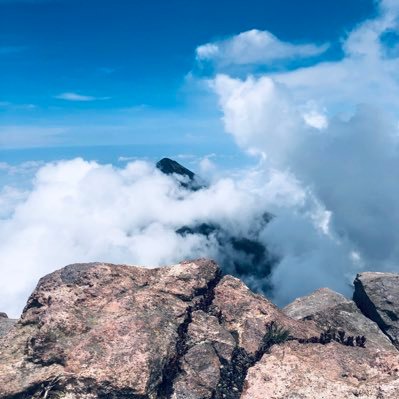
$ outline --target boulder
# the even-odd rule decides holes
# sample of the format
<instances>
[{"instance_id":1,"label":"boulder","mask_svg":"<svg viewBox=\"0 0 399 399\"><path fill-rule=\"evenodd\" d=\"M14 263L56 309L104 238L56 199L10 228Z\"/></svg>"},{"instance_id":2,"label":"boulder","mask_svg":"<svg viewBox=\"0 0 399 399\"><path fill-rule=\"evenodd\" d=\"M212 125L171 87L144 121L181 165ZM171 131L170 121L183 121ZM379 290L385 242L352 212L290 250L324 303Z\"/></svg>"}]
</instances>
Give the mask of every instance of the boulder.
<instances>
[{"instance_id":1,"label":"boulder","mask_svg":"<svg viewBox=\"0 0 399 399\"><path fill-rule=\"evenodd\" d=\"M69 398L162 398L170 390L177 371L185 334L194 307L200 308L211 286L218 280L219 270L215 262L200 260L180 264L173 267L150 269L120 265L100 264L78 264L68 266L41 279L37 287L29 299L20 321L0 343L0 398L33 398L51 395Z\"/></svg>"},{"instance_id":2,"label":"boulder","mask_svg":"<svg viewBox=\"0 0 399 399\"><path fill-rule=\"evenodd\" d=\"M380 329L377 324L362 314L362 313L353 301L346 298L342 295L327 288L322 288L307 296L298 298L288 305L283 309L284 313L297 320L302 320L315 323L320 328L326 330L330 328L339 331L344 331L347 336L365 336L366 340L366 346L378 350L395 351L395 348L387 337Z\"/></svg>"},{"instance_id":3,"label":"boulder","mask_svg":"<svg viewBox=\"0 0 399 399\"><path fill-rule=\"evenodd\" d=\"M367 272L358 274L354 282L355 289L353 298L357 305L365 315L378 324L380 328L389 338L395 346L399 349L399 274L375 272Z\"/></svg>"}]
</instances>

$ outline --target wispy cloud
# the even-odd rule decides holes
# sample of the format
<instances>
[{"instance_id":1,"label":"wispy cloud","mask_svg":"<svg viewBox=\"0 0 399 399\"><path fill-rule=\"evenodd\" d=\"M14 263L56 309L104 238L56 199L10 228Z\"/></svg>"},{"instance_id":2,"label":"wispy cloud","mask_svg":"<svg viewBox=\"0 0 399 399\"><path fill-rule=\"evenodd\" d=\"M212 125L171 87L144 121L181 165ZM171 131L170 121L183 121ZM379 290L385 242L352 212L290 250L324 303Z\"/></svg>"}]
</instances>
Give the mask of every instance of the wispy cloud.
<instances>
[{"instance_id":1,"label":"wispy cloud","mask_svg":"<svg viewBox=\"0 0 399 399\"><path fill-rule=\"evenodd\" d=\"M98 97L86 95L84 95L72 92L65 92L55 96L56 99L75 102L86 102L97 101L108 100L111 98L109 97Z\"/></svg>"},{"instance_id":2,"label":"wispy cloud","mask_svg":"<svg viewBox=\"0 0 399 399\"><path fill-rule=\"evenodd\" d=\"M286 60L312 57L317 56L325 52L329 48L328 44L316 45L318 44L296 44L285 42L280 40L270 32L253 29L227 39L205 44L196 48L197 61L206 61L214 63L220 66L234 65L259 64L266 64L278 60Z\"/></svg>"},{"instance_id":3,"label":"wispy cloud","mask_svg":"<svg viewBox=\"0 0 399 399\"><path fill-rule=\"evenodd\" d=\"M30 104L18 104L6 101L0 101L0 109L15 110L32 110L37 109L37 106L34 104L28 103Z\"/></svg>"}]
</instances>

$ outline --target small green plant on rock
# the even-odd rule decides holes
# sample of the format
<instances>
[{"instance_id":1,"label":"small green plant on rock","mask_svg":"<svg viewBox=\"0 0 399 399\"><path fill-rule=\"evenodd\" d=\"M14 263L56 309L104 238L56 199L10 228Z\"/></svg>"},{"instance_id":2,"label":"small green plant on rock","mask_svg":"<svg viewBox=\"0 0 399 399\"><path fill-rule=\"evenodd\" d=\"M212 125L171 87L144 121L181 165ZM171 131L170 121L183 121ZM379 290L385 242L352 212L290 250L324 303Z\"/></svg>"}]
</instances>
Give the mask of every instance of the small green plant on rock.
<instances>
[{"instance_id":1,"label":"small green plant on rock","mask_svg":"<svg viewBox=\"0 0 399 399\"><path fill-rule=\"evenodd\" d=\"M266 332L262 340L258 353L262 354L266 352L274 345L280 344L290 339L291 335L290 336L290 331L281 326L277 325L277 323L273 321L266 325Z\"/></svg>"}]
</instances>

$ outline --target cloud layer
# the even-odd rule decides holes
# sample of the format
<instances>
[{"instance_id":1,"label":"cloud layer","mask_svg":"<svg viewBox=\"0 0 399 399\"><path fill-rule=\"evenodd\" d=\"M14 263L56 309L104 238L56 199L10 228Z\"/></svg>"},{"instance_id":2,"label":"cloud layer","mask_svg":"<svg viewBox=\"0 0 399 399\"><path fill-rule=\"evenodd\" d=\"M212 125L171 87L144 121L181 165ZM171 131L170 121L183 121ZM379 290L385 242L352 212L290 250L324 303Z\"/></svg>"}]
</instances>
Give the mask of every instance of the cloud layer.
<instances>
[{"instance_id":1,"label":"cloud layer","mask_svg":"<svg viewBox=\"0 0 399 399\"><path fill-rule=\"evenodd\" d=\"M399 271L399 235L397 227L399 223L399 182L396 175L399 165L398 95L399 91L398 71L399 61L398 42L384 40L387 34L396 37L398 30L398 2L384 1L380 3L380 15L375 19L362 23L343 40L344 57L341 61L321 63L288 72L240 78L223 74L217 75L211 85L218 97L226 130L244 150L261 155L266 161L266 166L294 176L304 191L319 204L328 218L323 237L304 227L299 227L308 242L306 253L296 252L295 246L301 242L300 235L290 237L296 223L286 224L279 237L268 230L268 243L277 242L282 255L282 263L276 268L273 279L278 288L277 297L297 289L311 270L311 279L319 277L327 286L338 277L362 269ZM332 239L343 251L336 252L329 247Z\"/></svg>"},{"instance_id":2,"label":"cloud layer","mask_svg":"<svg viewBox=\"0 0 399 399\"><path fill-rule=\"evenodd\" d=\"M38 278L51 271L68 263L91 261L104 261L139 264L150 267L178 262L186 258L209 256L226 263L232 248L222 246L215 234L180 234L176 231L184 226L195 226L205 223L222 228L237 237L258 238L265 227L262 216L266 208L273 210L272 204L279 192L294 190L290 183L280 181L277 175L261 190L257 189L258 175L250 173L234 178L220 178L207 188L194 192L184 189L176 178L164 175L151 164L136 160L122 169L76 159L46 165L39 168L28 190L20 190L7 185L0 193L0 201L3 210L0 221L0 251L2 255L2 278L0 282L0 308L17 315ZM10 173L17 173L7 165L3 165L3 170ZM303 198L300 194L297 199L290 198L290 206Z\"/></svg>"}]
</instances>

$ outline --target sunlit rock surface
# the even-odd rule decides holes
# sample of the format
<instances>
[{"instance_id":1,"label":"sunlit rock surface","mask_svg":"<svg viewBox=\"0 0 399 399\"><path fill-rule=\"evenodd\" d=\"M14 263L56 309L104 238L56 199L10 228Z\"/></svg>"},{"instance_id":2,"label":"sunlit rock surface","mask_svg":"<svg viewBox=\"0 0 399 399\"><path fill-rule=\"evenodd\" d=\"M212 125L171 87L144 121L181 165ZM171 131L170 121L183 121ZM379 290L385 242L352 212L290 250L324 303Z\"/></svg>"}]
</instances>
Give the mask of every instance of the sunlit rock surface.
<instances>
[{"instance_id":1,"label":"sunlit rock surface","mask_svg":"<svg viewBox=\"0 0 399 399\"><path fill-rule=\"evenodd\" d=\"M162 399L310 398L396 398L399 387L399 352L389 343L378 346L371 335L376 333L374 329L362 330L358 321L353 329L347 318L334 317L335 328L348 335L362 333L366 340L341 340L339 335L327 333L322 319L300 320L305 313L328 316L325 304L331 304L333 309L348 305L348 315L356 320L362 317L349 301L329 292L322 292L319 301L303 300L292 318L262 296L253 293L237 278L222 275L218 266L210 260L201 259L157 269L99 263L70 265L41 279L28 301L20 320L0 339L0 399L48 398L85 399L105 398ZM315 306L314 311L303 309Z\"/></svg>"}]
</instances>

